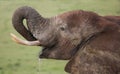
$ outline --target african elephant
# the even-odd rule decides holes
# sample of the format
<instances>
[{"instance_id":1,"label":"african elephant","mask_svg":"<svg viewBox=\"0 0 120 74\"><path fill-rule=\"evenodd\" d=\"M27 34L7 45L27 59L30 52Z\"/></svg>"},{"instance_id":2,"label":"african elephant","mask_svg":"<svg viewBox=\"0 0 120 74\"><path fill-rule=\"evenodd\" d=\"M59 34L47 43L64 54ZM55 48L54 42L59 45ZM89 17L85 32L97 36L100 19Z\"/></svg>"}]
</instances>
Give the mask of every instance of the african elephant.
<instances>
[{"instance_id":1,"label":"african elephant","mask_svg":"<svg viewBox=\"0 0 120 74\"><path fill-rule=\"evenodd\" d=\"M104 18L110 21L120 25L120 16L103 16Z\"/></svg>"},{"instance_id":2,"label":"african elephant","mask_svg":"<svg viewBox=\"0 0 120 74\"><path fill-rule=\"evenodd\" d=\"M14 41L15 41L20 44L34 46L41 46L43 47L42 52L39 57L42 58L60 59L63 60L69 60L65 68L65 71L71 74L119 74L120 72L120 25L118 25L115 21L111 22L110 20L103 17L93 12L80 10L66 12L62 14L53 17L47 18L42 17L36 10L30 7L26 6L17 9L14 14L12 18L12 22L14 27L26 40L22 40L14 35L15 34L11 34ZM24 26L23 21L25 18L27 23L27 28Z\"/></svg>"}]
</instances>

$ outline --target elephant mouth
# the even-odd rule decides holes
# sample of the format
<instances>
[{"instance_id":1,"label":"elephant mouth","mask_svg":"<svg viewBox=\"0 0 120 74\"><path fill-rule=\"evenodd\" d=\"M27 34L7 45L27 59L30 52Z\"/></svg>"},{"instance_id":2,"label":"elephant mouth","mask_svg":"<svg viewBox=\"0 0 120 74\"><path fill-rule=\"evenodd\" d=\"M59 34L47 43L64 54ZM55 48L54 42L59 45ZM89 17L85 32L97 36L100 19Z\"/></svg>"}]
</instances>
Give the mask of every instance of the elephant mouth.
<instances>
[{"instance_id":1,"label":"elephant mouth","mask_svg":"<svg viewBox=\"0 0 120 74\"><path fill-rule=\"evenodd\" d=\"M53 51L54 47L58 44L54 44L53 46L49 47L43 47L42 50L39 55L39 58L53 58L53 56L51 56L51 54L54 50Z\"/></svg>"},{"instance_id":2,"label":"elephant mouth","mask_svg":"<svg viewBox=\"0 0 120 74\"><path fill-rule=\"evenodd\" d=\"M49 49L47 47L43 47L42 50L39 55L39 58L47 58L48 56L48 54L43 54Z\"/></svg>"}]
</instances>

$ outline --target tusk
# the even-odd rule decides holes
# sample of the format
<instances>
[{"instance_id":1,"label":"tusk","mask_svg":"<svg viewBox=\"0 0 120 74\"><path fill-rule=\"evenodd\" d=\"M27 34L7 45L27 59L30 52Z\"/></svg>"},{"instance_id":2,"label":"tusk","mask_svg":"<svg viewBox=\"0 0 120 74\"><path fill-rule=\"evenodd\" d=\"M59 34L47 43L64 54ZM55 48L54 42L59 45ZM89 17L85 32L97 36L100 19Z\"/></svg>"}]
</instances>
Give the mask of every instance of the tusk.
<instances>
[{"instance_id":1,"label":"tusk","mask_svg":"<svg viewBox=\"0 0 120 74\"><path fill-rule=\"evenodd\" d=\"M41 45L39 41L40 40L32 41L23 40L19 38L15 35L12 33L10 33L11 36L13 41L14 41L19 44L31 46L36 46Z\"/></svg>"}]
</instances>

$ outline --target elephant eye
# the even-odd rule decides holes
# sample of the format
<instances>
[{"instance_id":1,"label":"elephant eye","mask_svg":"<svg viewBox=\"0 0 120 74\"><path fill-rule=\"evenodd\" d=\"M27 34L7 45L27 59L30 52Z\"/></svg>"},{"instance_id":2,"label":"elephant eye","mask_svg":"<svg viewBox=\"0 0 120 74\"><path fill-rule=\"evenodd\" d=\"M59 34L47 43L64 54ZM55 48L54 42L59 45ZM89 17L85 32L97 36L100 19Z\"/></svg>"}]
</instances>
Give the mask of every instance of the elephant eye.
<instances>
[{"instance_id":1,"label":"elephant eye","mask_svg":"<svg viewBox=\"0 0 120 74\"><path fill-rule=\"evenodd\" d=\"M64 28L63 26L59 28L63 31L65 30L65 27Z\"/></svg>"}]
</instances>

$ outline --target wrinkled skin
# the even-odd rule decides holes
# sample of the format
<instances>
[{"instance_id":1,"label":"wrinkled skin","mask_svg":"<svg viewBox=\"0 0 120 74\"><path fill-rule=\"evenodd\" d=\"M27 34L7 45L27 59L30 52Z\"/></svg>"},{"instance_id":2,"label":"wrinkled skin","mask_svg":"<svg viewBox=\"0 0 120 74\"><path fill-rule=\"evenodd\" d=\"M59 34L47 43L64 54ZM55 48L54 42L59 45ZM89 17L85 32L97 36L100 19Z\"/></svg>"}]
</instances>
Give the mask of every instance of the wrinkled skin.
<instances>
[{"instance_id":1,"label":"wrinkled skin","mask_svg":"<svg viewBox=\"0 0 120 74\"><path fill-rule=\"evenodd\" d=\"M104 16L104 18L110 21L120 25L120 16Z\"/></svg>"},{"instance_id":2,"label":"wrinkled skin","mask_svg":"<svg viewBox=\"0 0 120 74\"><path fill-rule=\"evenodd\" d=\"M40 15L39 15L37 11L30 7L25 6L20 8L16 10L13 16L12 22L15 29L25 38L29 41L39 40L40 43L43 48L42 53L39 57L42 58L60 59L63 60L70 60L67 64L65 68L65 71L72 74L118 74L120 69L120 28L119 23L117 17L111 16L100 16L95 13L86 11L79 10L67 12L54 17L48 18L44 18ZM28 28L27 30L23 25L23 19L26 19ZM111 19L115 19L113 20L111 22Z\"/></svg>"}]
</instances>

